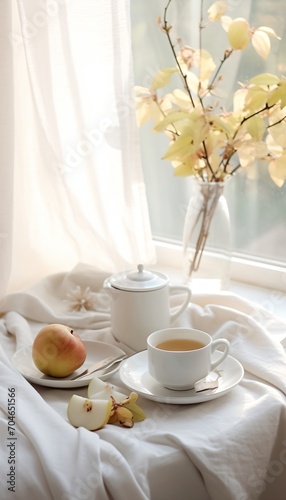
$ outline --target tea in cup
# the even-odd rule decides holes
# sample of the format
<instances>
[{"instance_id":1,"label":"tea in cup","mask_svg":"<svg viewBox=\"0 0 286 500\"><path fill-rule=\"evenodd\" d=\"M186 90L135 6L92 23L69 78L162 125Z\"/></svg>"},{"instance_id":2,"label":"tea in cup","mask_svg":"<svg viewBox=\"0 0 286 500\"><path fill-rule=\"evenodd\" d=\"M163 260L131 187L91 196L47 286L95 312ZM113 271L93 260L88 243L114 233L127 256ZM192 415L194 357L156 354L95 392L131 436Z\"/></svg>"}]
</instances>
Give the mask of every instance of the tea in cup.
<instances>
[{"instance_id":1,"label":"tea in cup","mask_svg":"<svg viewBox=\"0 0 286 500\"><path fill-rule=\"evenodd\" d=\"M195 382L205 377L226 358L229 352L230 345L226 339L221 339L213 340L211 336L205 332L190 328L169 328L156 331L149 335L147 341L148 369L149 373L155 380L168 389L177 390L187 390L194 387ZM223 347L223 351L218 351L219 355L214 360L212 355L219 347Z\"/></svg>"}]
</instances>

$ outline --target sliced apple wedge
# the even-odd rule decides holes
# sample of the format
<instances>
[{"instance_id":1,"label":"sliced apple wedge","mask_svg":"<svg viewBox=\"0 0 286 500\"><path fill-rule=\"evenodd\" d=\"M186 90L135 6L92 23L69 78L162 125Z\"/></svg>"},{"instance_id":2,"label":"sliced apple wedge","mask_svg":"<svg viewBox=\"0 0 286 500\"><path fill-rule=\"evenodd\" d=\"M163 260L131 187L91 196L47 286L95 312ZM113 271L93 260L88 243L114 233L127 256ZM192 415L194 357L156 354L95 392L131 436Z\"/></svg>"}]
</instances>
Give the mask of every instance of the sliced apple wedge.
<instances>
[{"instance_id":1,"label":"sliced apple wedge","mask_svg":"<svg viewBox=\"0 0 286 500\"><path fill-rule=\"evenodd\" d=\"M107 400L111 399L111 395L115 400L115 401L119 403L127 398L126 394L114 390L113 386L95 377L90 381L88 388L88 396L90 399L94 399Z\"/></svg>"},{"instance_id":2,"label":"sliced apple wedge","mask_svg":"<svg viewBox=\"0 0 286 500\"><path fill-rule=\"evenodd\" d=\"M91 399L87 398L77 395L73 395L70 400L68 406L67 411L67 415L70 422L73 426L78 427L83 427L89 430L96 430L100 429L106 425L111 415L112 407L112 399L107 400Z\"/></svg>"},{"instance_id":3,"label":"sliced apple wedge","mask_svg":"<svg viewBox=\"0 0 286 500\"><path fill-rule=\"evenodd\" d=\"M89 397L90 397L90 393L94 393L102 391L104 388L105 390L106 385L110 385L106 383L106 382L95 376L94 376L89 383L88 390Z\"/></svg>"}]
</instances>

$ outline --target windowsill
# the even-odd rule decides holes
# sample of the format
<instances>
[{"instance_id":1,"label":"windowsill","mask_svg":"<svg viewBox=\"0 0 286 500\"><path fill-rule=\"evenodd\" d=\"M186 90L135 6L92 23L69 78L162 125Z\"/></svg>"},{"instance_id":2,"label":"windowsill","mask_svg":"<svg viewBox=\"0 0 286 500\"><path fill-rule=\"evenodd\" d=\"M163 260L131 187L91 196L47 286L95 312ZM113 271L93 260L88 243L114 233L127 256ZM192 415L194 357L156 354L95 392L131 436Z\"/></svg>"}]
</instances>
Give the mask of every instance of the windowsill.
<instances>
[{"instance_id":1,"label":"windowsill","mask_svg":"<svg viewBox=\"0 0 286 500\"><path fill-rule=\"evenodd\" d=\"M286 321L286 293L282 290L273 286L261 286L260 284L256 285L255 283L243 281L245 273L240 273L241 279L237 280L235 275L231 280L227 291L232 292L262 307L272 314ZM181 259L178 250L179 247L175 245L162 243L156 241L157 259L156 268L169 275L171 283L183 283L183 278L181 270ZM264 282L274 284L276 280L267 275ZM278 278L285 284L284 274ZM253 275L248 273L248 278L252 281L254 280ZM263 268L263 273L268 271Z\"/></svg>"},{"instance_id":2,"label":"windowsill","mask_svg":"<svg viewBox=\"0 0 286 500\"><path fill-rule=\"evenodd\" d=\"M264 288L258 286L252 285L246 283L231 281L230 284L229 290L238 295L257 304L267 310L268 312L277 316L286 321L286 295L284 292L276 291L272 289Z\"/></svg>"}]
</instances>

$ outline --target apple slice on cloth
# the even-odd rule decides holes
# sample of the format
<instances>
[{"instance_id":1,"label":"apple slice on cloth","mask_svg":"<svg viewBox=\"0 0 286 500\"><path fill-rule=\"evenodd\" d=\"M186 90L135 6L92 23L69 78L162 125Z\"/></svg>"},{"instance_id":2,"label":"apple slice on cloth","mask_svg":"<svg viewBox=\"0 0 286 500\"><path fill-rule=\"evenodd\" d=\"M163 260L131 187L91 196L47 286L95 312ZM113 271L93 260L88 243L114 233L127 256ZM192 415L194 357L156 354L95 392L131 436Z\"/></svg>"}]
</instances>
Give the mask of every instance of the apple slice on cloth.
<instances>
[{"instance_id":1,"label":"apple slice on cloth","mask_svg":"<svg viewBox=\"0 0 286 500\"><path fill-rule=\"evenodd\" d=\"M120 402L126 399L127 395L120 392L114 390L113 386L107 383L96 377L94 377L90 382L88 388L88 397L91 399L98 399L109 400L112 396L116 402Z\"/></svg>"},{"instance_id":2,"label":"apple slice on cloth","mask_svg":"<svg viewBox=\"0 0 286 500\"><path fill-rule=\"evenodd\" d=\"M68 405L67 414L70 421L73 426L78 427L84 427L87 429L92 431L97 430L105 426L109 420L111 415L112 407L112 400L94 400L77 395L73 395L70 400Z\"/></svg>"},{"instance_id":3,"label":"apple slice on cloth","mask_svg":"<svg viewBox=\"0 0 286 500\"><path fill-rule=\"evenodd\" d=\"M114 424L118 423L124 427L132 428L135 422L140 422L146 418L144 412L136 403L139 395L133 391L128 395L115 391L112 385L107 383L96 377L90 381L88 388L88 398L77 395L73 395L70 400L68 406L67 413L70 423L76 427L84 427L90 430L98 430L107 424Z\"/></svg>"}]
</instances>

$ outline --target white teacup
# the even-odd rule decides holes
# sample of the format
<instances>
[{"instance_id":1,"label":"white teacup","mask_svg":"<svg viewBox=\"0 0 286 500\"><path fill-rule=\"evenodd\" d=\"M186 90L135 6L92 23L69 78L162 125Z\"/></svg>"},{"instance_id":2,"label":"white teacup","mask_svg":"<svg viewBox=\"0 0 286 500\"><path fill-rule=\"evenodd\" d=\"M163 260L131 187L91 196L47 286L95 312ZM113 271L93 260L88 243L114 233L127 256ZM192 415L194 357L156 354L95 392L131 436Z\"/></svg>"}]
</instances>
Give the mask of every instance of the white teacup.
<instances>
[{"instance_id":1,"label":"white teacup","mask_svg":"<svg viewBox=\"0 0 286 500\"><path fill-rule=\"evenodd\" d=\"M205 332L199 330L188 328L170 328L157 331L149 335L147 341L148 365L148 370L151 376L159 383L167 388L175 390L187 390L194 387L195 382L203 378L224 360L227 356L229 352L229 342L225 339L221 339L213 340L211 336ZM219 346L223 346L223 351L212 361L212 354Z\"/></svg>"}]
</instances>

